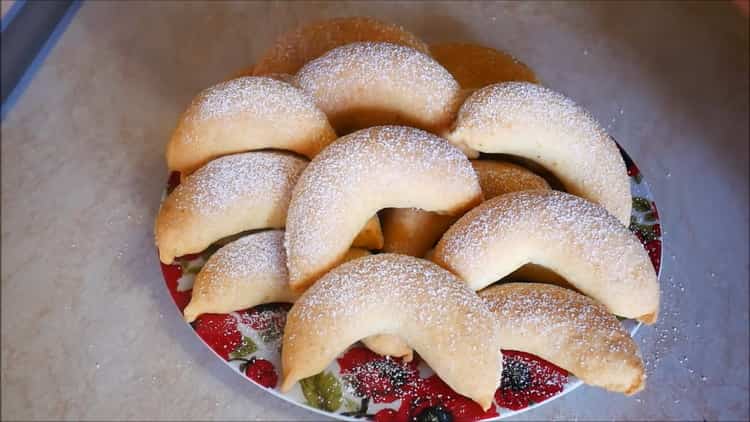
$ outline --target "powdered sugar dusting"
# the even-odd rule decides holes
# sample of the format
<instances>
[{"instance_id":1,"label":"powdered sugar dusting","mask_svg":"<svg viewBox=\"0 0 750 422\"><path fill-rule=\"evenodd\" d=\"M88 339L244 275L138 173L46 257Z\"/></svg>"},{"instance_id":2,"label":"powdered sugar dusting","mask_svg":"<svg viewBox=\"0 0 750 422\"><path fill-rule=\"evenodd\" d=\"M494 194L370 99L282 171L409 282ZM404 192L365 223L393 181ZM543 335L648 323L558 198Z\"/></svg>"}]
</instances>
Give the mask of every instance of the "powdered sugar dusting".
<instances>
[{"instance_id":1,"label":"powdered sugar dusting","mask_svg":"<svg viewBox=\"0 0 750 422\"><path fill-rule=\"evenodd\" d=\"M618 366L624 359L642 370L639 351L636 344L617 319L601 304L585 296L561 287L535 283L511 283L491 287L478 293L491 310L497 316L502 329L505 348L514 349L519 345L526 345L535 343L534 339L543 339L544 349L542 357L575 372L575 368L565 364L573 360L581 368L590 367L599 368L603 364L612 364ZM539 350L515 349L539 354Z\"/></svg>"},{"instance_id":2,"label":"powdered sugar dusting","mask_svg":"<svg viewBox=\"0 0 750 422\"><path fill-rule=\"evenodd\" d=\"M289 259L290 276L292 280L302 275L304 271L336 258L337 254L347 249L365 221L348 223L343 216L360 214L365 220L380 208L421 205L408 203L412 198L400 198L402 203L378 203L375 209L363 208L372 206L373 198L394 198L402 191L408 197L416 186L432 191L436 189L435 195L449 195L458 203L445 203L444 207L458 207L473 200L480 194L478 179L469 162L461 151L444 140L427 132L412 128L395 126L381 126L356 132L339 139L317 155L302 175L294 190L287 218L286 246ZM342 238L350 234L352 239ZM434 186L436 181L440 183L439 187Z\"/></svg>"},{"instance_id":3,"label":"powdered sugar dusting","mask_svg":"<svg viewBox=\"0 0 750 422\"><path fill-rule=\"evenodd\" d=\"M364 42L349 44L332 50L319 58L308 63L297 73L297 83L304 90L312 95L319 106L329 116L344 111L348 108L365 107L380 108L406 115L414 119L424 127L445 123L452 118L457 108L460 88L450 73L429 56L411 48L389 43Z\"/></svg>"},{"instance_id":4,"label":"powdered sugar dusting","mask_svg":"<svg viewBox=\"0 0 750 422\"><path fill-rule=\"evenodd\" d=\"M176 188L170 196L174 196L174 203L178 209L206 215L219 215L222 211L237 205L238 200L255 200L264 204L276 204L283 212L287 208L293 187L308 161L289 154L278 152L259 151L222 157L210 162L188 177L185 182Z\"/></svg>"},{"instance_id":5,"label":"powdered sugar dusting","mask_svg":"<svg viewBox=\"0 0 750 422\"><path fill-rule=\"evenodd\" d=\"M409 318L404 323L423 333L432 330L440 330L440 338L435 338L432 346L443 349L447 353L459 353L471 350L477 362L485 362L488 355L499 360L500 341L495 317L472 290L449 272L428 261L403 255L391 254L378 254L354 260L340 266L328 273L305 292L292 309L288 318L306 322L310 330L318 330L318 336L326 336L331 327L320 324L321 320L328 321L332 319L343 321L372 312L382 311L386 309L399 310ZM424 351L419 349L417 344L409 344L425 358ZM403 325L402 330L410 330Z\"/></svg>"},{"instance_id":6,"label":"powdered sugar dusting","mask_svg":"<svg viewBox=\"0 0 750 422\"><path fill-rule=\"evenodd\" d=\"M325 119L311 97L299 89L275 77L242 77L218 84L203 91L196 97L191 105L190 117L195 121L202 121L230 116L239 113L250 113L267 118L270 124L282 125L287 124L286 118L293 116L297 118Z\"/></svg>"},{"instance_id":7,"label":"powdered sugar dusting","mask_svg":"<svg viewBox=\"0 0 750 422\"><path fill-rule=\"evenodd\" d=\"M492 269L488 269L489 251L497 250L497 245L510 240L528 239L531 245L541 245L528 252L528 260L564 256L569 262L556 271L587 294L593 295L615 312L638 309L653 311L658 305L658 283L647 254L636 237L602 207L564 192L536 190L505 194L487 201L470 211L450 228L438 245L439 259L464 276L470 284L490 283L497 280L472 280L475 273L487 278ZM575 274L565 272L574 267L579 269ZM637 303L631 303L636 296L641 299ZM516 268L503 268L512 272ZM579 273L585 267L585 274ZM545 262L536 262L546 266ZM499 274L499 278L508 274Z\"/></svg>"},{"instance_id":8,"label":"powdered sugar dusting","mask_svg":"<svg viewBox=\"0 0 750 422\"><path fill-rule=\"evenodd\" d=\"M602 204L620 219L629 217L630 205L629 183L624 162L615 143L589 113L564 95L535 84L520 82L508 82L490 86L474 92L461 107L452 137L457 142L483 152L517 154L538 162L559 177L569 192ZM491 138L495 129L510 132L532 131L536 137L528 140L535 145L510 146L507 142L497 141ZM575 165L560 161L560 153L575 160ZM531 149L537 152L530 155Z\"/></svg>"},{"instance_id":9,"label":"powdered sugar dusting","mask_svg":"<svg viewBox=\"0 0 750 422\"><path fill-rule=\"evenodd\" d=\"M278 280L280 285L287 289L288 276L286 266L286 256L283 246L283 240L284 232L280 230L269 230L245 236L223 247L213 254L203 268L206 273L210 274L209 279L205 280L207 285L211 285L213 280L230 278L235 279L243 279L249 282L253 281L252 276L259 274L274 275L274 279Z\"/></svg>"}]
</instances>

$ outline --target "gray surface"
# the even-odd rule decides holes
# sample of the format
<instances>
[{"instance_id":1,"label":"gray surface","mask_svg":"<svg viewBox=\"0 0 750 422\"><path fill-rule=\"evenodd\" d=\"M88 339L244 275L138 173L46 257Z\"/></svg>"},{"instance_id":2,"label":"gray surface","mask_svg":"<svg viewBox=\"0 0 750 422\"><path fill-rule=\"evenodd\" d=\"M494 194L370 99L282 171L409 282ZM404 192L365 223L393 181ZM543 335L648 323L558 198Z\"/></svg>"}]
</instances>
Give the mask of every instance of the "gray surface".
<instances>
[{"instance_id":1,"label":"gray surface","mask_svg":"<svg viewBox=\"0 0 750 422\"><path fill-rule=\"evenodd\" d=\"M251 63L279 32L301 21L337 15L370 15L401 23L428 41L470 40L505 49L527 62L547 85L567 93L591 110L632 155L650 182L664 221L665 239L662 315L658 325L641 330L638 338L649 365L648 388L636 397L625 397L586 387L516 419L748 419L748 23L728 3L638 3L375 3L317 4L308 2L214 4L87 2L2 127L2 418L125 418L311 420L319 417L273 398L232 373L207 350L179 318L163 285L152 243L152 224L166 172L162 151L179 113L194 93Z\"/></svg>"}]
</instances>

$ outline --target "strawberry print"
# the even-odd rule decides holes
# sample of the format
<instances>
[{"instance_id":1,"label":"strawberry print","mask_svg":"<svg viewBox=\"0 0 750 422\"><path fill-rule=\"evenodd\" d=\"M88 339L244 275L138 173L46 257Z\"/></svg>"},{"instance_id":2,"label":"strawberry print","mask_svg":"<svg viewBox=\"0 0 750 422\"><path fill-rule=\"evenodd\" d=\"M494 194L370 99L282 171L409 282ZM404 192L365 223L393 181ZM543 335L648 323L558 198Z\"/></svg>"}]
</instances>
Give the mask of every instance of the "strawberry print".
<instances>
[{"instance_id":1,"label":"strawberry print","mask_svg":"<svg viewBox=\"0 0 750 422\"><path fill-rule=\"evenodd\" d=\"M631 163L631 165L629 165L627 169L627 173L630 177L634 177L638 175L639 174L639 170L635 165Z\"/></svg>"},{"instance_id":2,"label":"strawberry print","mask_svg":"<svg viewBox=\"0 0 750 422\"><path fill-rule=\"evenodd\" d=\"M375 420L389 422L410 422L414 421L425 422L431 421L446 422L471 422L498 416L494 406L484 412L479 405L470 399L456 393L435 374L427 378L422 379L414 385L413 391L402 399L399 409L393 412L376 413Z\"/></svg>"},{"instance_id":3,"label":"strawberry print","mask_svg":"<svg viewBox=\"0 0 750 422\"><path fill-rule=\"evenodd\" d=\"M651 201L651 209L656 220L659 220L659 216L657 208L655 202Z\"/></svg>"},{"instance_id":4,"label":"strawberry print","mask_svg":"<svg viewBox=\"0 0 750 422\"><path fill-rule=\"evenodd\" d=\"M503 369L501 387L496 391L495 400L499 406L513 410L520 410L533 404L541 402L561 392L568 380L568 372L531 354L520 352L503 350Z\"/></svg>"},{"instance_id":5,"label":"strawberry print","mask_svg":"<svg viewBox=\"0 0 750 422\"><path fill-rule=\"evenodd\" d=\"M170 294L174 301L180 311L183 311L191 299L191 291L178 291L178 281L182 275L182 270L181 266L176 264L168 265L160 262L162 273Z\"/></svg>"},{"instance_id":6,"label":"strawberry print","mask_svg":"<svg viewBox=\"0 0 750 422\"><path fill-rule=\"evenodd\" d=\"M243 338L237 327L237 321L232 315L226 314L203 314L192 324L196 332L203 340L210 347L225 360L229 360L230 354L243 345Z\"/></svg>"},{"instance_id":7,"label":"strawberry print","mask_svg":"<svg viewBox=\"0 0 750 422\"><path fill-rule=\"evenodd\" d=\"M410 392L414 383L419 377L416 359L411 362L404 362L400 359L382 357L363 347L354 347L337 360L339 364L341 373L354 386L357 396L370 398L374 403L390 403L402 397Z\"/></svg>"},{"instance_id":8,"label":"strawberry print","mask_svg":"<svg viewBox=\"0 0 750 422\"><path fill-rule=\"evenodd\" d=\"M640 184L642 180L642 176L639 169L635 164L630 157L622 148L619 144L615 142L619 150L627 169L627 175L634 179L637 184Z\"/></svg>"},{"instance_id":9,"label":"strawberry print","mask_svg":"<svg viewBox=\"0 0 750 422\"><path fill-rule=\"evenodd\" d=\"M244 372L248 378L267 388L275 388L278 382L278 375L272 363L264 359L252 358L240 366L240 370Z\"/></svg>"},{"instance_id":10,"label":"strawberry print","mask_svg":"<svg viewBox=\"0 0 750 422\"><path fill-rule=\"evenodd\" d=\"M376 412L373 418L375 422L397 422L398 411L391 409L383 409L377 412Z\"/></svg>"},{"instance_id":11,"label":"strawberry print","mask_svg":"<svg viewBox=\"0 0 750 422\"><path fill-rule=\"evenodd\" d=\"M167 184L167 194L171 193L180 183L180 173L175 171L174 171L170 173L169 178Z\"/></svg>"},{"instance_id":12,"label":"strawberry print","mask_svg":"<svg viewBox=\"0 0 750 422\"><path fill-rule=\"evenodd\" d=\"M658 273L660 267L661 251L661 240L651 240L644 245L648 253L654 267Z\"/></svg>"}]
</instances>

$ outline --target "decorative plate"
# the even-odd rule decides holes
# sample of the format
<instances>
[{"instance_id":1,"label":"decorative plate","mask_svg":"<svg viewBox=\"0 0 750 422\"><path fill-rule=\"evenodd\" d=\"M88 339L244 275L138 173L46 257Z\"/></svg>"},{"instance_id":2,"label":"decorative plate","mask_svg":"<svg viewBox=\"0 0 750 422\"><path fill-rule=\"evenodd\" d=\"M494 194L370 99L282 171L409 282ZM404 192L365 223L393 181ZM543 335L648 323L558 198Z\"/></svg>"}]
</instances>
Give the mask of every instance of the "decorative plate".
<instances>
[{"instance_id":1,"label":"decorative plate","mask_svg":"<svg viewBox=\"0 0 750 422\"><path fill-rule=\"evenodd\" d=\"M581 381L562 369L533 355L512 351L504 351L502 387L497 390L493 407L484 412L476 403L456 393L438 378L416 354L412 362L406 363L399 359L385 358L375 354L358 343L352 346L318 375L302 380L287 394L278 390L281 341L289 304L269 304L225 315L205 314L190 325L209 348L239 374L275 396L320 414L343 420L373 420L377 422L498 420L541 405L570 392L581 385ZM625 151L620 149L630 175L633 203L630 227L647 250L658 275L661 261L661 233L657 209L650 192L637 167ZM161 264L166 285L178 309L182 311L190 300L193 279L206 261L225 241L213 245L202 253L179 257L173 265ZM633 336L640 326L639 321L623 320L624 325ZM178 172L169 177L167 193L180 183Z\"/></svg>"}]
</instances>

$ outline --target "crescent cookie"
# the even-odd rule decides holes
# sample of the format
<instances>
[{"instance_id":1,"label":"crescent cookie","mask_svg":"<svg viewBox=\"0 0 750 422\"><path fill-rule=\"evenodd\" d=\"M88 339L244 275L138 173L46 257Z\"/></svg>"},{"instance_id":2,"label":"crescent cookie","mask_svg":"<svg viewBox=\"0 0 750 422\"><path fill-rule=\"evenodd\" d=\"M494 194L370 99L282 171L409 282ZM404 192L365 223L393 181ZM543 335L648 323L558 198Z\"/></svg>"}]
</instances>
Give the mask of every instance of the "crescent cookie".
<instances>
[{"instance_id":1,"label":"crescent cookie","mask_svg":"<svg viewBox=\"0 0 750 422\"><path fill-rule=\"evenodd\" d=\"M624 224L629 224L631 205L630 183L625 164L615 143L591 115L565 96L536 84L520 82L509 82L492 85L475 91L460 108L454 130L446 137L461 148L488 153L501 153L519 156L536 162L542 165L559 179L567 191L601 205L616 217Z\"/></svg>"},{"instance_id":2,"label":"crescent cookie","mask_svg":"<svg viewBox=\"0 0 750 422\"><path fill-rule=\"evenodd\" d=\"M263 54L253 70L255 75L264 75L270 73L295 73L306 63L322 55L331 49L355 42L369 41L374 42L385 42L402 45L413 48L429 55L428 47L413 34L399 26L382 22L368 17L347 17L326 20L292 30L278 37L274 45Z\"/></svg>"},{"instance_id":3,"label":"crescent cookie","mask_svg":"<svg viewBox=\"0 0 750 422\"><path fill-rule=\"evenodd\" d=\"M268 78L274 79L279 81L287 83L294 86L296 84L294 75L283 73L270 73L262 76ZM253 76L252 71L253 71L253 67L243 69L235 74L230 78L226 80L228 80L240 78L245 77L249 77Z\"/></svg>"},{"instance_id":4,"label":"crescent cookie","mask_svg":"<svg viewBox=\"0 0 750 422\"><path fill-rule=\"evenodd\" d=\"M494 83L510 81L522 81L534 83L539 83L535 73L526 65L507 53L483 46L469 43L443 43L430 45L430 53L437 61L451 73L463 89L474 90Z\"/></svg>"},{"instance_id":5,"label":"crescent cookie","mask_svg":"<svg viewBox=\"0 0 750 422\"><path fill-rule=\"evenodd\" d=\"M292 303L299 297L289 287L285 252L283 246L284 233L280 230L270 230L248 235L224 246L212 255L195 278L190 302L184 310L184 317L187 322L192 322L200 315L206 313L228 313L253 307L262 304L279 302ZM361 249L350 249L344 260L357 259L370 253Z\"/></svg>"},{"instance_id":6,"label":"crescent cookie","mask_svg":"<svg viewBox=\"0 0 750 422\"><path fill-rule=\"evenodd\" d=\"M509 162L494 160L480 159L482 160L471 160L472 165L478 176L485 200L511 192L542 189L547 190L551 188L544 178L521 166Z\"/></svg>"},{"instance_id":7,"label":"crescent cookie","mask_svg":"<svg viewBox=\"0 0 750 422\"><path fill-rule=\"evenodd\" d=\"M168 169L181 172L183 178L209 161L223 155L240 152L269 148L289 150L310 157L314 156L337 136L329 124L325 115L308 95L294 86L273 78L263 77L244 77L220 83L201 92L182 115L176 128L167 146L166 154Z\"/></svg>"},{"instance_id":8,"label":"crescent cookie","mask_svg":"<svg viewBox=\"0 0 750 422\"><path fill-rule=\"evenodd\" d=\"M244 77L254 76L254 69L255 65L251 65L233 73L231 77L226 80L229 80ZM262 76L268 77L272 77L269 75L288 75L281 73L276 73L272 74L267 74ZM286 80L282 78L275 78L281 80L286 82Z\"/></svg>"},{"instance_id":9,"label":"crescent cookie","mask_svg":"<svg viewBox=\"0 0 750 422\"><path fill-rule=\"evenodd\" d=\"M224 246L212 255L195 278L190 302L183 311L185 320L190 323L203 313L228 313L253 307L261 304L279 302L294 302L298 296L289 289L285 255L283 248L283 230L270 230L248 235Z\"/></svg>"},{"instance_id":10,"label":"crescent cookie","mask_svg":"<svg viewBox=\"0 0 750 422\"><path fill-rule=\"evenodd\" d=\"M370 250L378 250L383 248L384 242L384 238L381 227L380 220L377 214L376 214L370 218L359 233L352 242L352 247L358 248L362 248Z\"/></svg>"},{"instance_id":11,"label":"crescent cookie","mask_svg":"<svg viewBox=\"0 0 750 422\"><path fill-rule=\"evenodd\" d=\"M638 319L649 324L656 321L659 307L659 288L657 278L648 256L638 239L613 216L600 206L576 196L557 191L535 190L505 194L485 202L467 213L448 230L436 246L432 260L457 275L473 289L478 290L504 277L528 262L538 264L558 274L583 293L601 302L615 315Z\"/></svg>"},{"instance_id":12,"label":"crescent cookie","mask_svg":"<svg viewBox=\"0 0 750 422\"><path fill-rule=\"evenodd\" d=\"M428 55L412 48L394 44L365 42L349 44L332 50L319 58L307 63L297 74L297 85L311 95L320 109L326 114L337 132L344 133L371 126L387 124L407 125L438 133L448 129L454 118L460 104L460 88L449 72Z\"/></svg>"},{"instance_id":13,"label":"crescent cookie","mask_svg":"<svg viewBox=\"0 0 750 422\"><path fill-rule=\"evenodd\" d=\"M248 153L226 156L212 161L185 179L162 203L155 223L155 237L161 261L168 264L176 257L202 251L221 238L248 230L284 227L293 187L307 164L307 160L282 152L257 151Z\"/></svg>"},{"instance_id":14,"label":"crescent cookie","mask_svg":"<svg viewBox=\"0 0 750 422\"><path fill-rule=\"evenodd\" d=\"M456 221L456 217L446 216L412 208L399 208L385 210L382 215L383 232L385 240L383 251L422 257L431 249L449 227ZM478 176L485 200L505 193L524 190L543 189L549 189L549 185L543 178L520 166L506 162L493 160L471 160L472 165Z\"/></svg>"},{"instance_id":15,"label":"crescent cookie","mask_svg":"<svg viewBox=\"0 0 750 422\"><path fill-rule=\"evenodd\" d=\"M418 257L423 257L428 250L433 247L447 229L457 220L456 216L443 215L414 208L390 208L381 212L384 243L383 251L387 252L396 253Z\"/></svg>"},{"instance_id":16,"label":"crescent cookie","mask_svg":"<svg viewBox=\"0 0 750 422\"><path fill-rule=\"evenodd\" d=\"M361 342L370 350L382 356L388 356L401 358L406 362L411 362L413 359L413 351L404 340L397 336L385 334L378 334L362 339Z\"/></svg>"},{"instance_id":17,"label":"crescent cookie","mask_svg":"<svg viewBox=\"0 0 750 422\"><path fill-rule=\"evenodd\" d=\"M468 159L456 148L443 139L415 128L392 126L382 126L362 130L338 139L311 161L294 188L287 218L286 231L286 246L292 291L303 291L318 278L337 264L367 220L380 209L392 207L417 207L450 215L460 215L481 201L481 187Z\"/></svg>"},{"instance_id":18,"label":"crescent cookie","mask_svg":"<svg viewBox=\"0 0 750 422\"><path fill-rule=\"evenodd\" d=\"M323 277L301 296L288 313L282 347L282 391L287 391L299 380L319 373L339 354L352 344L365 337L384 333L398 336L406 341L453 390L475 401L485 410L492 404L493 396L500 383L502 369L500 348L501 342L496 318L477 295L452 274L426 260L395 254L380 254L358 259L337 267Z\"/></svg>"},{"instance_id":19,"label":"crescent cookie","mask_svg":"<svg viewBox=\"0 0 750 422\"><path fill-rule=\"evenodd\" d=\"M478 294L494 313L501 327L502 346L504 350L513 350L531 353L571 372L585 383L630 395L642 390L645 384L644 366L637 345L615 316L609 313L604 306L585 296L561 287L537 283L510 283L489 287Z\"/></svg>"}]
</instances>

